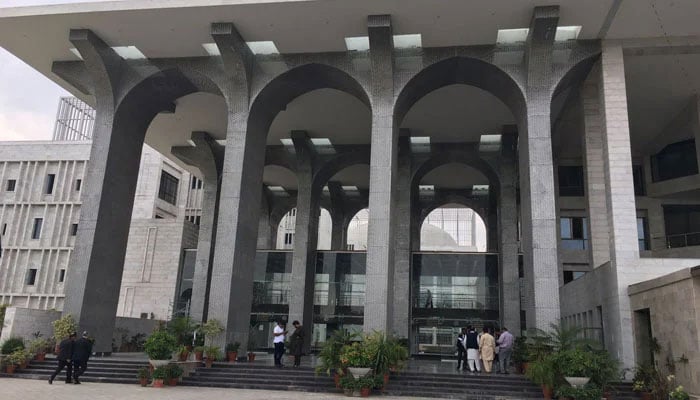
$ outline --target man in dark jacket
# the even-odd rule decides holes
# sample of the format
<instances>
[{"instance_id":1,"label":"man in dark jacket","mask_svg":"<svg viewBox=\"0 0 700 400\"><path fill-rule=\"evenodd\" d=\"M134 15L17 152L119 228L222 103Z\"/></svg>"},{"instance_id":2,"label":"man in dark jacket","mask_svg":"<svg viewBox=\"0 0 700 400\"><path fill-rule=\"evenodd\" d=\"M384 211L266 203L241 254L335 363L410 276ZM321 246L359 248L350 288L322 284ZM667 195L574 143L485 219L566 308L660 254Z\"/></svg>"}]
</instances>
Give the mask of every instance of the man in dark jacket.
<instances>
[{"instance_id":1,"label":"man in dark jacket","mask_svg":"<svg viewBox=\"0 0 700 400\"><path fill-rule=\"evenodd\" d=\"M64 367L67 369L66 378L66 383L72 383L71 377L72 375L72 367L71 360L73 352L73 346L76 335L75 333L71 333L69 337L60 342L58 356L57 354L58 365L56 369L48 380L49 384L52 384L56 376L62 371Z\"/></svg>"},{"instance_id":2,"label":"man in dark jacket","mask_svg":"<svg viewBox=\"0 0 700 400\"><path fill-rule=\"evenodd\" d=\"M88 338L88 333L83 331L82 337L76 340L73 345L72 361L73 363L73 384L80 384L79 377L87 370L87 363L92 352L92 344Z\"/></svg>"}]
</instances>

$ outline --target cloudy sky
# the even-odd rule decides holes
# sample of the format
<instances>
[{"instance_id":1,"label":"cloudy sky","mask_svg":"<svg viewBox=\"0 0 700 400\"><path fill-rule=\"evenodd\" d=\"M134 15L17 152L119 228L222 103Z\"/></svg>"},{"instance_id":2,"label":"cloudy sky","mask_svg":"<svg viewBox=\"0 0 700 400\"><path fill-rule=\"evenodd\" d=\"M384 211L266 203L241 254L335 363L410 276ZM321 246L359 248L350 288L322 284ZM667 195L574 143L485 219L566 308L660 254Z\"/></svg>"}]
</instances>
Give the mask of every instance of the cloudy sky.
<instances>
[{"instance_id":1,"label":"cloudy sky","mask_svg":"<svg viewBox=\"0 0 700 400\"><path fill-rule=\"evenodd\" d=\"M0 140L48 140L52 138L54 121L56 114L59 97L70 94L0 47ZM0 0L0 8L18 6L84 2L89 1L106 1L104 0Z\"/></svg>"}]
</instances>

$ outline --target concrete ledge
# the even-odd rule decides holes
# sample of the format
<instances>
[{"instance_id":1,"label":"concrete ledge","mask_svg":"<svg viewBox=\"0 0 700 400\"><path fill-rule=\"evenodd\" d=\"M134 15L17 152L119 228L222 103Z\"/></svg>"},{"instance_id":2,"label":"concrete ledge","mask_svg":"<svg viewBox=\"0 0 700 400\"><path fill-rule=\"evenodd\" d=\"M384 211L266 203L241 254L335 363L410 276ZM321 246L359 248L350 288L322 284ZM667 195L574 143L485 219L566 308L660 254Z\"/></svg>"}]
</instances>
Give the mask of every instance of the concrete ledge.
<instances>
[{"instance_id":1,"label":"concrete ledge","mask_svg":"<svg viewBox=\"0 0 700 400\"><path fill-rule=\"evenodd\" d=\"M634 284L628 287L628 295L633 295L656 288L672 284L676 282L691 278L696 275L700 275L700 265L695 267L687 268L656 278ZM693 273L694 270L695 275Z\"/></svg>"}]
</instances>

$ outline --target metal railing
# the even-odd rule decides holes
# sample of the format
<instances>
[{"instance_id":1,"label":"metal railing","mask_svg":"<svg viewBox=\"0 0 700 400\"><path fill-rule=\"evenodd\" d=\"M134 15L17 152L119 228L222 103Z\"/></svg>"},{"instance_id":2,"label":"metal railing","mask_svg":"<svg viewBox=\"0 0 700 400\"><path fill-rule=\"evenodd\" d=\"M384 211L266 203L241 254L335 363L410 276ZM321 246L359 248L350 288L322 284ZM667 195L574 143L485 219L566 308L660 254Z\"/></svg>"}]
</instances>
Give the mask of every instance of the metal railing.
<instances>
[{"instance_id":1,"label":"metal railing","mask_svg":"<svg viewBox=\"0 0 700 400\"><path fill-rule=\"evenodd\" d=\"M693 246L700 246L700 232L692 232L688 233L669 235L666 236L666 245L669 249L673 248L677 248Z\"/></svg>"}]
</instances>

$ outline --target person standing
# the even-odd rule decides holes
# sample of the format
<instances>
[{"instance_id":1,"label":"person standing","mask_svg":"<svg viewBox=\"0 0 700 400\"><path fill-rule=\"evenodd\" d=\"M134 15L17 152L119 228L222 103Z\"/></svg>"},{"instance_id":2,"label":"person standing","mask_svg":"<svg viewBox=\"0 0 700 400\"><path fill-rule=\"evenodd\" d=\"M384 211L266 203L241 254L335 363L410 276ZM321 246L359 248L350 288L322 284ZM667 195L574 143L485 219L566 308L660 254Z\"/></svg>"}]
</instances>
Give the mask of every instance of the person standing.
<instances>
[{"instance_id":1,"label":"person standing","mask_svg":"<svg viewBox=\"0 0 700 400\"><path fill-rule=\"evenodd\" d=\"M87 368L87 363L92 352L92 343L88 338L88 333L84 331L81 337L74 342L73 347L72 359L73 365L73 384L80 384L79 377L84 374Z\"/></svg>"},{"instance_id":2,"label":"person standing","mask_svg":"<svg viewBox=\"0 0 700 400\"><path fill-rule=\"evenodd\" d=\"M60 342L59 347L59 351L57 355L58 365L56 369L50 377L48 381L49 384L52 384L56 376L66 367L66 383L72 383L72 366L71 359L72 357L74 340L76 336L76 333L71 333L69 337Z\"/></svg>"},{"instance_id":3,"label":"person standing","mask_svg":"<svg viewBox=\"0 0 700 400\"><path fill-rule=\"evenodd\" d=\"M476 331L472 326L468 326L467 331L466 338L465 342L466 342L467 357L469 368L472 373L477 372L481 372L481 367L479 361L479 346L478 335Z\"/></svg>"},{"instance_id":4,"label":"person standing","mask_svg":"<svg viewBox=\"0 0 700 400\"><path fill-rule=\"evenodd\" d=\"M514 343L514 336L504 327L500 336L497 341L500 349L499 354L500 372L503 374L508 374L508 368L513 349Z\"/></svg>"},{"instance_id":5,"label":"person standing","mask_svg":"<svg viewBox=\"0 0 700 400\"><path fill-rule=\"evenodd\" d=\"M274 358L274 363L277 368L283 368L282 361L281 361L285 351L284 343L287 332L285 329L285 324L281 319L277 324L273 331Z\"/></svg>"},{"instance_id":6,"label":"person standing","mask_svg":"<svg viewBox=\"0 0 700 400\"><path fill-rule=\"evenodd\" d=\"M467 364L467 359L466 355L467 351L465 345L466 335L467 331L466 328L462 328L457 338L456 346L457 358L457 370L463 369L466 370Z\"/></svg>"},{"instance_id":7,"label":"person standing","mask_svg":"<svg viewBox=\"0 0 700 400\"><path fill-rule=\"evenodd\" d=\"M303 350L304 341L305 333L303 328L300 322L295 320L292 324L295 329L290 339L290 351L294 358L294 367L299 367Z\"/></svg>"},{"instance_id":8,"label":"person standing","mask_svg":"<svg viewBox=\"0 0 700 400\"><path fill-rule=\"evenodd\" d=\"M484 368L487 373L491 373L492 367L492 363L494 358L495 352L495 340L493 336L489 333L488 328L484 327L483 332L479 341L479 346L481 358L484 364Z\"/></svg>"}]
</instances>

